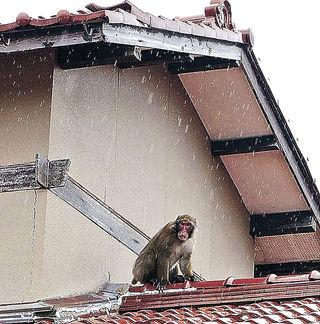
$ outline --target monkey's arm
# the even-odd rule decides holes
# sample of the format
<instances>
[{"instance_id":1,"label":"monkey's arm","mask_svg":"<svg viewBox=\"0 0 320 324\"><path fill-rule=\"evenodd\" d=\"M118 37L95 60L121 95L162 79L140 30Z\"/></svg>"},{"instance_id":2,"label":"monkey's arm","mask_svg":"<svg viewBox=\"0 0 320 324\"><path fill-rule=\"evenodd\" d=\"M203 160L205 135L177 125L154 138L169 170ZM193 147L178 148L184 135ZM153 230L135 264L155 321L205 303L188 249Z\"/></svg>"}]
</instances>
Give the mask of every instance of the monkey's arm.
<instances>
[{"instance_id":1,"label":"monkey's arm","mask_svg":"<svg viewBox=\"0 0 320 324\"><path fill-rule=\"evenodd\" d=\"M189 280L194 281L194 277L193 272L191 260L191 254L187 254L189 255L184 256L179 262L180 269L182 273L188 281Z\"/></svg>"},{"instance_id":2,"label":"monkey's arm","mask_svg":"<svg viewBox=\"0 0 320 324\"><path fill-rule=\"evenodd\" d=\"M161 254L158 256L157 265L157 275L160 285L162 285L164 286L169 283L169 278L170 260L170 256L169 256L165 254Z\"/></svg>"}]
</instances>

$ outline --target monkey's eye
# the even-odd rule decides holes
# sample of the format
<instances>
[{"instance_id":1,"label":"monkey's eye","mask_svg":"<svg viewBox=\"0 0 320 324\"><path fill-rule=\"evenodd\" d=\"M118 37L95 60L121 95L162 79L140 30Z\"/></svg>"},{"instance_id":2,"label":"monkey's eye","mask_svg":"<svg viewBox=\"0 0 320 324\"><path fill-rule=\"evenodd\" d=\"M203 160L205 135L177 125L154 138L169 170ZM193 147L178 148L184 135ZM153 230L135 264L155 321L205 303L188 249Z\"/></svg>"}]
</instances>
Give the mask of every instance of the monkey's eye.
<instances>
[{"instance_id":1,"label":"monkey's eye","mask_svg":"<svg viewBox=\"0 0 320 324\"><path fill-rule=\"evenodd\" d=\"M191 228L191 224L188 222L180 222L179 224L179 228L182 229L190 229Z\"/></svg>"}]
</instances>

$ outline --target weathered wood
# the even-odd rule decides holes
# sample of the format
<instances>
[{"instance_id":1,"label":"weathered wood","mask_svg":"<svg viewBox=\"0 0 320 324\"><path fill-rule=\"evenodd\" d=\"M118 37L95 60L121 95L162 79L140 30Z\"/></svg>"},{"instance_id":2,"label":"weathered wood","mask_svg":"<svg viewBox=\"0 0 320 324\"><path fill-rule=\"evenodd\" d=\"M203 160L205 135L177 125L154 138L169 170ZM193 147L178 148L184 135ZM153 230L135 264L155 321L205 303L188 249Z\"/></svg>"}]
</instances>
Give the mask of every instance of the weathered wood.
<instances>
[{"instance_id":1,"label":"weathered wood","mask_svg":"<svg viewBox=\"0 0 320 324\"><path fill-rule=\"evenodd\" d=\"M67 174L69 170L70 163L70 159L63 159L59 160L53 160L49 162L49 167L48 184L48 188L51 188L60 187L64 186L67 180Z\"/></svg>"},{"instance_id":2,"label":"weathered wood","mask_svg":"<svg viewBox=\"0 0 320 324\"><path fill-rule=\"evenodd\" d=\"M36 164L35 162L27 164L20 164L5 166L0 167L0 192L17 191L21 190L38 189L40 188L40 184L36 181Z\"/></svg>"},{"instance_id":3,"label":"weathered wood","mask_svg":"<svg viewBox=\"0 0 320 324\"><path fill-rule=\"evenodd\" d=\"M0 167L0 192L16 191L46 188L64 186L67 178L67 174L71 160L66 159L49 161L48 160L37 156L37 161L29 163L4 166Z\"/></svg>"},{"instance_id":4,"label":"weathered wood","mask_svg":"<svg viewBox=\"0 0 320 324\"><path fill-rule=\"evenodd\" d=\"M250 234L255 237L277 235L289 234L302 233L315 232L317 228L316 220L314 218L312 211L307 210L305 211L299 211L280 213L273 214L255 215L251 215L250 220Z\"/></svg>"},{"instance_id":5,"label":"weathered wood","mask_svg":"<svg viewBox=\"0 0 320 324\"><path fill-rule=\"evenodd\" d=\"M37 182L43 186L44 188L48 188L48 183L49 165L49 160L45 158L38 154L36 156L36 174Z\"/></svg>"},{"instance_id":6,"label":"weathered wood","mask_svg":"<svg viewBox=\"0 0 320 324\"><path fill-rule=\"evenodd\" d=\"M68 179L64 187L52 188L49 190L61 199L77 210L109 234L127 247L136 254L139 254L150 238L120 215L91 193L70 177Z\"/></svg>"},{"instance_id":7,"label":"weathered wood","mask_svg":"<svg viewBox=\"0 0 320 324\"><path fill-rule=\"evenodd\" d=\"M215 156L246 153L257 152L275 150L279 149L275 136L271 135L265 135L267 136L255 137L243 138L233 139L214 141L211 142L211 153Z\"/></svg>"},{"instance_id":8,"label":"weathered wood","mask_svg":"<svg viewBox=\"0 0 320 324\"><path fill-rule=\"evenodd\" d=\"M320 224L320 194L313 180L312 176L305 160L295 141L293 136L278 105L255 57L252 49L244 47L242 57L242 65L252 88L266 118L270 124L280 146L296 179L298 184L302 191L319 224Z\"/></svg>"},{"instance_id":9,"label":"weathered wood","mask_svg":"<svg viewBox=\"0 0 320 324\"><path fill-rule=\"evenodd\" d=\"M47 188L56 187L60 187L65 185L67 178L67 173L69 169L70 163L70 159L65 159L49 161L48 159L44 158L37 154L37 169L36 167L37 175L37 180L43 187Z\"/></svg>"}]
</instances>

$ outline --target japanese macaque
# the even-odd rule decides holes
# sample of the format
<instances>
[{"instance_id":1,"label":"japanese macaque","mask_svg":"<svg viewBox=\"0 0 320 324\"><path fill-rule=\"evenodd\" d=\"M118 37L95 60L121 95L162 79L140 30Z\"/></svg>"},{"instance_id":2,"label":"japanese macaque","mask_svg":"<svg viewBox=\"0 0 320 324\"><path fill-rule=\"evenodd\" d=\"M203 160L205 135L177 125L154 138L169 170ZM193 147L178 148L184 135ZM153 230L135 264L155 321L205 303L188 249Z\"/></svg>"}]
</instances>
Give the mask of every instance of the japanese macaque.
<instances>
[{"instance_id":1,"label":"japanese macaque","mask_svg":"<svg viewBox=\"0 0 320 324\"><path fill-rule=\"evenodd\" d=\"M167 224L153 237L141 252L136 261L132 272L133 276L132 284L141 283L151 283L159 288L164 287L170 283L182 282L186 280L194 281L194 278L191 261L191 257L194 246L194 233L197 227L197 222L195 218L188 215L179 215L176 220ZM179 275L179 268L182 274L183 275Z\"/></svg>"}]
</instances>

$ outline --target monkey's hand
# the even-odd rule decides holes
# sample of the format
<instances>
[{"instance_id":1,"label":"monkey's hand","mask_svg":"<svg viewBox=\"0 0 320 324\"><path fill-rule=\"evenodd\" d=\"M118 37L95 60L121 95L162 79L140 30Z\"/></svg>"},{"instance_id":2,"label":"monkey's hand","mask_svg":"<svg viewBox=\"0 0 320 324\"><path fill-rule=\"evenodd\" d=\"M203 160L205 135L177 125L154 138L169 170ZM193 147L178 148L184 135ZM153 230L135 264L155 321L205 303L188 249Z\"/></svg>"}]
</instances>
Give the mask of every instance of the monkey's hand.
<instances>
[{"instance_id":1,"label":"monkey's hand","mask_svg":"<svg viewBox=\"0 0 320 324\"><path fill-rule=\"evenodd\" d=\"M188 281L195 282L196 280L195 276L191 275L193 276L185 276L185 279Z\"/></svg>"},{"instance_id":2,"label":"monkey's hand","mask_svg":"<svg viewBox=\"0 0 320 324\"><path fill-rule=\"evenodd\" d=\"M173 279L170 279L170 282L174 284L175 283L182 283L186 281L186 280L185 276L181 275L175 275L171 278Z\"/></svg>"}]
</instances>

